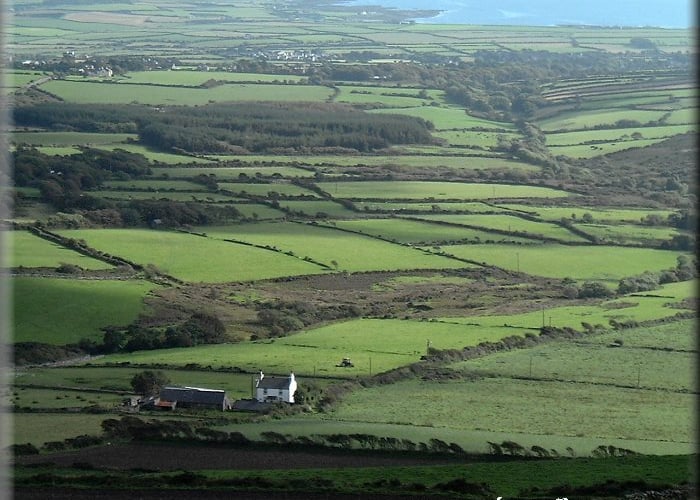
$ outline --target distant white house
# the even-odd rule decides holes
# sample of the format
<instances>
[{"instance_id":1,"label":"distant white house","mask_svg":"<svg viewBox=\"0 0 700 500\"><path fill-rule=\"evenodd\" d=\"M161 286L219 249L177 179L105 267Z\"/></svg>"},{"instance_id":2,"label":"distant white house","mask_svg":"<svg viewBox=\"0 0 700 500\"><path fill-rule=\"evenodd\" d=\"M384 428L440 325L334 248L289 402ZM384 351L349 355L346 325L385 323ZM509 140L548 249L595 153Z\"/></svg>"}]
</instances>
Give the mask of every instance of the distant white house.
<instances>
[{"instance_id":1,"label":"distant white house","mask_svg":"<svg viewBox=\"0 0 700 500\"><path fill-rule=\"evenodd\" d=\"M289 377L266 377L261 370L258 378L255 379L255 399L259 402L278 402L295 403L294 396L297 389L297 383L292 372Z\"/></svg>"}]
</instances>

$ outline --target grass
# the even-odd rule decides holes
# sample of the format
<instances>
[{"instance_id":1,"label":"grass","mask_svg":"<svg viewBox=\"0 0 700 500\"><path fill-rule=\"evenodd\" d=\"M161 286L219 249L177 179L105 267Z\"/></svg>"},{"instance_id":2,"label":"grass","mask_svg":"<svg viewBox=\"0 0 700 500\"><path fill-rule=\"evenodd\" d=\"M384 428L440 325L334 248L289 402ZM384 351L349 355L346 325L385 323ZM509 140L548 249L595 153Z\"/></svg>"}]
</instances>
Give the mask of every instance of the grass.
<instances>
[{"instance_id":1,"label":"grass","mask_svg":"<svg viewBox=\"0 0 700 500\"><path fill-rule=\"evenodd\" d=\"M300 257L309 257L330 267L349 272L367 271L423 269L445 269L469 267L469 265L458 261L368 237L339 231L331 228L311 225L279 222L274 223L247 224L202 228L209 236L217 238L230 238L263 246L275 247L284 252L291 252Z\"/></svg>"},{"instance_id":2,"label":"grass","mask_svg":"<svg viewBox=\"0 0 700 500\"><path fill-rule=\"evenodd\" d=\"M297 258L263 249L227 242L218 239L173 232L136 229L94 229L92 230L65 230L60 232L67 237L78 239L85 239L90 246L128 259L143 265L152 264L162 271L186 281L199 282L222 282L245 281L324 272L321 267ZM210 228L204 230L209 232Z\"/></svg>"},{"instance_id":3,"label":"grass","mask_svg":"<svg viewBox=\"0 0 700 500\"><path fill-rule=\"evenodd\" d=\"M455 107L435 106L419 106L410 108L390 109L373 110L369 112L377 113L403 114L418 117L432 122L436 130L446 130L457 129L462 130L474 128L485 129L490 129L494 131L515 131L515 127L512 123L492 121L468 115L463 109Z\"/></svg>"},{"instance_id":4,"label":"grass","mask_svg":"<svg viewBox=\"0 0 700 500\"><path fill-rule=\"evenodd\" d=\"M536 310L530 312L506 315L502 314L461 317L441 318L445 321L488 327L507 325L517 328L539 328L546 325L558 327L568 327L581 330L582 323L607 327L611 319L620 322L631 320L636 321L646 321L672 317L679 312L688 310L674 305L685 299L696 297L695 281L666 284L658 290L600 302L598 305L579 305L558 307Z\"/></svg>"},{"instance_id":5,"label":"grass","mask_svg":"<svg viewBox=\"0 0 700 500\"><path fill-rule=\"evenodd\" d=\"M506 209L525 211L532 215L538 216L544 220L560 220L563 218L575 220L580 219L587 213L592 216L594 221L609 223L639 223L649 215L657 215L665 219L674 212L670 210L606 207L587 207L583 206L561 207L555 207L531 205L504 204L499 207Z\"/></svg>"},{"instance_id":6,"label":"grass","mask_svg":"<svg viewBox=\"0 0 700 500\"><path fill-rule=\"evenodd\" d=\"M590 111L563 113L551 118L539 120L538 124L542 130L546 132L563 131L573 131L587 129L602 125L613 125L620 120L635 120L643 124L661 119L664 112L656 111L621 109L615 110L596 109ZM690 123L690 121L686 121L682 123Z\"/></svg>"},{"instance_id":7,"label":"grass","mask_svg":"<svg viewBox=\"0 0 700 500\"><path fill-rule=\"evenodd\" d=\"M665 140L665 138L657 138L653 139L643 139L631 141L625 141L601 143L593 145L550 146L550 150L554 156L562 155L574 158L588 158L634 148L642 148Z\"/></svg>"},{"instance_id":8,"label":"grass","mask_svg":"<svg viewBox=\"0 0 700 500\"><path fill-rule=\"evenodd\" d=\"M89 338L95 340L102 338L101 328L112 325L117 326L126 326L137 318L140 313L144 312L144 297L157 286L147 282L137 281L79 280L48 278L12 278L13 295L13 342L40 342L59 345L78 342L82 338Z\"/></svg>"},{"instance_id":9,"label":"grass","mask_svg":"<svg viewBox=\"0 0 700 500\"><path fill-rule=\"evenodd\" d=\"M275 83L285 81L299 82L302 78L294 75L274 75L250 73L242 73L211 71L170 70L166 71L138 71L127 73L124 78L124 83L139 84L180 85L196 87L210 80L229 82L260 82Z\"/></svg>"},{"instance_id":10,"label":"grass","mask_svg":"<svg viewBox=\"0 0 700 500\"><path fill-rule=\"evenodd\" d=\"M218 185L220 189L239 194L241 193L258 196L267 197L271 191L283 196L308 196L316 198L319 196L316 193L293 184L287 183L232 183L220 182Z\"/></svg>"},{"instance_id":11,"label":"grass","mask_svg":"<svg viewBox=\"0 0 700 500\"><path fill-rule=\"evenodd\" d=\"M155 150L147 146L139 144L119 144L110 146L104 145L95 145L96 148L109 150L120 149L142 155L151 161L166 164L181 164L185 163L202 164L211 164L212 160L205 158L169 153Z\"/></svg>"},{"instance_id":12,"label":"grass","mask_svg":"<svg viewBox=\"0 0 700 500\"><path fill-rule=\"evenodd\" d=\"M47 146L95 145L118 144L124 143L130 139L136 139L136 134L120 134L68 132L13 132L11 139L16 144L23 144Z\"/></svg>"},{"instance_id":13,"label":"grass","mask_svg":"<svg viewBox=\"0 0 700 500\"><path fill-rule=\"evenodd\" d=\"M213 102L270 101L282 100L290 102L304 101L319 102L327 100L332 95L332 90L326 87L309 85L242 84L230 84L218 86L209 89L116 83L95 83L60 80L54 80L41 85L42 89L55 95L68 102L85 104L100 103L110 103L119 104L136 103L156 105L203 105Z\"/></svg>"},{"instance_id":14,"label":"grass","mask_svg":"<svg viewBox=\"0 0 700 500\"><path fill-rule=\"evenodd\" d=\"M627 329L608 333L588 338L584 342L599 345L607 345L616 340L622 340L625 348L638 348L671 349L685 351L692 351L697 349L696 340L693 332L697 332L697 325L695 320L683 320L661 325L636 329Z\"/></svg>"},{"instance_id":15,"label":"grass","mask_svg":"<svg viewBox=\"0 0 700 500\"><path fill-rule=\"evenodd\" d=\"M63 263L76 265L84 269L94 270L111 268L112 266L104 262L83 255L61 246L38 237L26 231L13 231L9 234L12 247L12 258L11 267L56 267Z\"/></svg>"},{"instance_id":16,"label":"grass","mask_svg":"<svg viewBox=\"0 0 700 500\"><path fill-rule=\"evenodd\" d=\"M21 444L30 443L36 446L40 446L49 441L59 441L85 434L96 435L101 433L101 423L109 416L102 414L84 414L80 413L72 414L37 413L14 414L13 423L13 432L9 437L13 443Z\"/></svg>"},{"instance_id":17,"label":"grass","mask_svg":"<svg viewBox=\"0 0 700 500\"><path fill-rule=\"evenodd\" d=\"M137 179L125 181L117 180L107 181L103 183L103 187L111 189L124 190L149 190L154 192L183 191L207 191L203 185L184 180L163 180Z\"/></svg>"},{"instance_id":18,"label":"grass","mask_svg":"<svg viewBox=\"0 0 700 500\"><path fill-rule=\"evenodd\" d=\"M389 386L374 387L356 391L346 397L342 404L328 414L331 419L362 422L397 423L409 425L443 427L468 430L478 429L496 432L541 434L540 445L550 449L547 436L583 436L598 439L601 444L606 444L612 439L630 439L643 440L653 436L655 441L669 441L690 446L692 441L691 426L695 395L639 389L628 389L606 386L508 379L499 377L472 381L447 381L437 382L418 380L403 381Z\"/></svg>"},{"instance_id":19,"label":"grass","mask_svg":"<svg viewBox=\"0 0 700 500\"><path fill-rule=\"evenodd\" d=\"M53 392L61 392L66 387L80 389L94 389L114 391L132 392L130 381L133 376L143 370L137 368L123 367L81 366L77 367L35 368L20 370L15 374L14 383L24 385L39 385L52 388ZM226 373L205 371L159 369L169 378L170 384L194 387L202 387L225 390L231 399L249 397L251 390L251 375L245 374ZM88 399L92 399L92 393L83 393Z\"/></svg>"},{"instance_id":20,"label":"grass","mask_svg":"<svg viewBox=\"0 0 700 500\"><path fill-rule=\"evenodd\" d=\"M364 199L384 199L445 200L449 199L468 200L477 200L511 198L557 198L570 196L564 191L548 188L532 186L522 186L502 184L485 184L450 182L402 181L379 181L345 182L321 182L317 184L323 190L335 197L341 198Z\"/></svg>"},{"instance_id":21,"label":"grass","mask_svg":"<svg viewBox=\"0 0 700 500\"><path fill-rule=\"evenodd\" d=\"M356 231L403 243L427 245L433 243L461 241L485 241L485 240L526 242L526 239L501 235L467 228L433 224L427 222L389 218L391 219L365 219L353 221L335 221L334 225L340 228Z\"/></svg>"},{"instance_id":22,"label":"grass","mask_svg":"<svg viewBox=\"0 0 700 500\"><path fill-rule=\"evenodd\" d=\"M257 167L157 167L151 168L152 176L156 178L165 176L172 177L191 177L199 175L211 175L215 176L217 180L237 180L243 176L258 177L282 176L286 178L295 177L311 177L315 174L308 170L292 167L259 166Z\"/></svg>"},{"instance_id":23,"label":"grass","mask_svg":"<svg viewBox=\"0 0 700 500\"><path fill-rule=\"evenodd\" d=\"M194 363L216 367L237 367L250 372L262 369L266 372L283 374L292 371L300 377L328 376L345 378L378 373L417 361L425 351L428 339L435 348L459 348L485 341L495 341L515 333L512 328L496 327L473 327L448 323L400 320L361 319L336 323L277 339L181 349L171 349L110 355L97 360L95 364L130 362L134 364L161 364L173 367ZM335 367L344 357L350 357L355 366L351 368Z\"/></svg>"},{"instance_id":24,"label":"grass","mask_svg":"<svg viewBox=\"0 0 700 500\"><path fill-rule=\"evenodd\" d=\"M518 233L525 233L537 237L553 238L564 241L581 243L588 241L583 238L574 234L567 229L554 224L533 221L506 214L489 214L487 215L477 214L471 215L425 215L420 217L428 220L432 220L470 226L474 226L503 231Z\"/></svg>"},{"instance_id":25,"label":"grass","mask_svg":"<svg viewBox=\"0 0 700 500\"><path fill-rule=\"evenodd\" d=\"M683 252L638 248L603 246L566 246L551 244L524 246L478 244L480 245L447 245L442 247L443 251L455 256L515 271L519 271L534 275L555 278L570 277L577 280L615 280L640 274L646 271L658 271L675 267L677 258Z\"/></svg>"},{"instance_id":26,"label":"grass","mask_svg":"<svg viewBox=\"0 0 700 500\"><path fill-rule=\"evenodd\" d=\"M372 211L377 210L383 212L434 212L436 211L449 212L490 213L507 211L506 209L497 207L493 205L481 202L438 202L434 203L416 202L394 202L379 201L375 202L355 202L354 204L358 209ZM523 206L524 210L528 206Z\"/></svg>"},{"instance_id":27,"label":"grass","mask_svg":"<svg viewBox=\"0 0 700 500\"><path fill-rule=\"evenodd\" d=\"M329 200L309 201L291 201L283 200L279 202L280 207L288 209L292 212L300 212L308 216L316 216L323 213L327 217L337 217L341 218L352 217L358 217L357 213L344 207L344 206Z\"/></svg>"},{"instance_id":28,"label":"grass","mask_svg":"<svg viewBox=\"0 0 700 500\"><path fill-rule=\"evenodd\" d=\"M90 191L90 195L103 198L122 200L159 200L164 199L176 201L193 201L208 202L212 203L217 202L229 202L240 201L230 196L204 191L196 191L192 192L182 191L131 191L104 190L100 191Z\"/></svg>"},{"instance_id":29,"label":"grass","mask_svg":"<svg viewBox=\"0 0 700 500\"><path fill-rule=\"evenodd\" d=\"M671 240L675 236L682 233L676 229L665 227L652 227L628 224L611 225L595 224L580 224L576 226L588 234L597 237L600 241L609 242L613 242L619 244L634 244L641 245L658 244L658 242Z\"/></svg>"}]
</instances>

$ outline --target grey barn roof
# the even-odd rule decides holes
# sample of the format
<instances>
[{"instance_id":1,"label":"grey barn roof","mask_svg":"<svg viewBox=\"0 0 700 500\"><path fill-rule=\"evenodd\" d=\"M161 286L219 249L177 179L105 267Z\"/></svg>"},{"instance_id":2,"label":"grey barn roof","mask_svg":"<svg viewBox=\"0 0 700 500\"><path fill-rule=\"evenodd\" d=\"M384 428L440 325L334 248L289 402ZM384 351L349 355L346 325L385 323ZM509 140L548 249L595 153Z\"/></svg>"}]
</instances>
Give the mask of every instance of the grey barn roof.
<instances>
[{"instance_id":1,"label":"grey barn roof","mask_svg":"<svg viewBox=\"0 0 700 500\"><path fill-rule=\"evenodd\" d=\"M265 376L259 383L257 387L264 389L273 389L282 390L289 389L290 377L271 377Z\"/></svg>"},{"instance_id":2,"label":"grey barn roof","mask_svg":"<svg viewBox=\"0 0 700 500\"><path fill-rule=\"evenodd\" d=\"M160 398L169 401L175 401L183 403L222 405L226 398L225 391L190 387L164 387L160 393Z\"/></svg>"}]
</instances>

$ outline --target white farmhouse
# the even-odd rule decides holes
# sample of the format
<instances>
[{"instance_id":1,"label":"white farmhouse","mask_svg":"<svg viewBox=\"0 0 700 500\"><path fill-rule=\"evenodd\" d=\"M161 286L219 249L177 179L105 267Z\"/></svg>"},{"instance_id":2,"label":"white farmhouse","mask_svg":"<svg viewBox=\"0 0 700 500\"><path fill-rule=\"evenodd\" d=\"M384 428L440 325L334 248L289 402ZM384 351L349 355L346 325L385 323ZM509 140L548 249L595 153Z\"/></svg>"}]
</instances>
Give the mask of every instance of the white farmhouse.
<instances>
[{"instance_id":1,"label":"white farmhouse","mask_svg":"<svg viewBox=\"0 0 700 500\"><path fill-rule=\"evenodd\" d=\"M293 372L289 377L266 377L261 370L258 378L255 379L255 397L258 402L279 402L294 403L294 397L297 387L297 383Z\"/></svg>"}]
</instances>

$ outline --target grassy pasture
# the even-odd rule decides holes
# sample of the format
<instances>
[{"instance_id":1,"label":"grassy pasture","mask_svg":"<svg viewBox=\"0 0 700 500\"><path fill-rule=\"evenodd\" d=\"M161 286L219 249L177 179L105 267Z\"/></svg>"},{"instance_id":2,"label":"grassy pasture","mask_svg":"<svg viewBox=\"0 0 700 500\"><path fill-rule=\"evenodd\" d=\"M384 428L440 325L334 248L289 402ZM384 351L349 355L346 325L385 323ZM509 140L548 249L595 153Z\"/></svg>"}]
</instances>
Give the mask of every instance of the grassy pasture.
<instances>
[{"instance_id":1,"label":"grassy pasture","mask_svg":"<svg viewBox=\"0 0 700 500\"><path fill-rule=\"evenodd\" d=\"M119 134L68 132L13 132L12 136L12 141L16 144L25 144L37 146L63 146L84 145L88 146L93 145L110 145L123 143L130 139L135 139L138 137L134 134Z\"/></svg>"},{"instance_id":2,"label":"grassy pasture","mask_svg":"<svg viewBox=\"0 0 700 500\"><path fill-rule=\"evenodd\" d=\"M428 100L418 97L418 90L410 89L371 89L368 87L362 87L356 88L341 86L339 95L334 98L335 102L351 104L374 104L386 107L397 108L418 106Z\"/></svg>"},{"instance_id":3,"label":"grassy pasture","mask_svg":"<svg viewBox=\"0 0 700 500\"><path fill-rule=\"evenodd\" d=\"M272 219L278 219L282 218L286 215L281 211L264 204L246 203L240 203L235 205L236 208L244 217L261 220Z\"/></svg>"},{"instance_id":4,"label":"grassy pasture","mask_svg":"<svg viewBox=\"0 0 700 500\"><path fill-rule=\"evenodd\" d=\"M552 207L531 205L503 204L501 208L524 211L542 218L544 220L560 220L563 218L569 218L580 219L583 215L587 213L591 215L595 221L610 223L635 223L640 221L649 215L657 215L665 219L674 212L670 210L628 208L630 209L610 207L605 208L595 207Z\"/></svg>"},{"instance_id":5,"label":"grassy pasture","mask_svg":"<svg viewBox=\"0 0 700 500\"><path fill-rule=\"evenodd\" d=\"M166 199L176 201L224 202L228 202L239 201L229 196L205 191L194 191L190 192L182 191L164 191L160 192L138 191L100 190L102 191L91 191L90 195L107 199L126 200L159 200Z\"/></svg>"},{"instance_id":6,"label":"grassy pasture","mask_svg":"<svg viewBox=\"0 0 700 500\"><path fill-rule=\"evenodd\" d=\"M157 167L151 168L152 174L156 178L165 176L172 177L192 177L198 175L211 175L215 176L217 180L232 180L237 179L242 175L252 177L260 176L265 177L275 176L279 175L287 178L292 177L312 177L314 172L299 168L285 166L281 167L271 166L247 167Z\"/></svg>"},{"instance_id":7,"label":"grassy pasture","mask_svg":"<svg viewBox=\"0 0 700 500\"><path fill-rule=\"evenodd\" d=\"M63 263L76 265L84 269L94 270L111 268L112 266L104 262L97 260L43 239L26 231L13 231L6 233L12 249L12 255L10 267L17 267L21 266L29 268L36 267L56 267Z\"/></svg>"},{"instance_id":8,"label":"grassy pasture","mask_svg":"<svg viewBox=\"0 0 700 500\"><path fill-rule=\"evenodd\" d=\"M495 341L514 334L513 329L496 326L475 328L467 325L403 320L360 319L331 324L315 329L276 339L197 347L109 355L94 361L95 364L130 362L134 364L148 364L161 363L175 368L190 363L198 363L203 365L237 367L249 372L255 372L262 367L265 372L283 374L292 371L299 376L314 376L350 378L355 376L379 373L417 361L425 352L427 339L437 348L459 348L485 341ZM345 357L350 357L355 366L342 368L334 366Z\"/></svg>"},{"instance_id":9,"label":"grassy pasture","mask_svg":"<svg viewBox=\"0 0 700 500\"><path fill-rule=\"evenodd\" d=\"M351 217L358 217L357 213L350 210L339 204L329 200L309 201L305 200L301 201L288 201L284 200L279 202L281 208L288 209L293 212L301 212L309 216L315 216L318 214L324 214L328 217L337 217L342 218Z\"/></svg>"},{"instance_id":10,"label":"grassy pasture","mask_svg":"<svg viewBox=\"0 0 700 500\"><path fill-rule=\"evenodd\" d=\"M68 102L79 103L112 103L121 104L132 103L172 105L203 105L212 102L270 101L282 100L292 102L321 102L326 100L332 95L332 90L324 86L259 84L229 84L213 87L209 89L117 83L100 83L54 80L41 85L42 89L55 95Z\"/></svg>"},{"instance_id":11,"label":"grassy pasture","mask_svg":"<svg viewBox=\"0 0 700 500\"><path fill-rule=\"evenodd\" d=\"M460 130L478 128L483 129L490 129L494 131L515 131L516 129L512 123L498 122L484 119L468 115L463 109L454 107L438 106L418 106L413 108L385 109L371 110L370 113L378 113L403 114L418 117L432 122L436 130L447 130L458 129Z\"/></svg>"},{"instance_id":12,"label":"grassy pasture","mask_svg":"<svg viewBox=\"0 0 700 500\"><path fill-rule=\"evenodd\" d=\"M9 70L5 73L3 82L1 82L4 87L16 88L25 86L46 76L40 72L16 71Z\"/></svg>"},{"instance_id":13,"label":"grassy pasture","mask_svg":"<svg viewBox=\"0 0 700 500\"><path fill-rule=\"evenodd\" d=\"M691 392L696 389L691 376L695 367L694 353L632 348L625 346L618 348L612 348L602 344L579 345L568 342L558 342L544 346L538 346L528 350L529 357L520 352L499 353L486 357L459 363L452 367L488 377L504 377L545 379L570 382L637 387L637 380L641 389L681 392Z\"/></svg>"},{"instance_id":14,"label":"grassy pasture","mask_svg":"<svg viewBox=\"0 0 700 500\"><path fill-rule=\"evenodd\" d=\"M23 278L15 277L12 282L14 296L13 303L13 342L27 342L32 341L60 345L78 342L81 338L102 339L100 328L111 325L125 326L133 321L144 309L143 299L156 286L151 283L141 281L77 280L49 278Z\"/></svg>"},{"instance_id":15,"label":"grassy pasture","mask_svg":"<svg viewBox=\"0 0 700 500\"><path fill-rule=\"evenodd\" d=\"M465 263L387 242L365 236L343 232L327 227L318 227L313 225L284 222L276 223L246 224L218 227L207 227L202 229L212 238L231 238L263 246L277 247L282 251L291 251L296 255L302 257L310 257L331 267L336 263L339 270L352 272L366 271L424 269L448 269L470 267Z\"/></svg>"},{"instance_id":16,"label":"grassy pasture","mask_svg":"<svg viewBox=\"0 0 700 500\"><path fill-rule=\"evenodd\" d=\"M211 164L213 160L203 157L197 157L157 151L149 147L139 144L121 144L108 146L96 144L95 147L99 149L105 149L109 150L120 149L134 153L140 154L152 161L165 164L181 164L185 163L204 164Z\"/></svg>"},{"instance_id":17,"label":"grassy pasture","mask_svg":"<svg viewBox=\"0 0 700 500\"><path fill-rule=\"evenodd\" d=\"M15 406L19 407L35 409L49 409L53 410L73 408L85 408L91 406L98 405L104 408L116 408L121 402L122 398L119 394L99 393L86 393L81 390L53 389L45 389L14 387L11 401Z\"/></svg>"},{"instance_id":18,"label":"grassy pasture","mask_svg":"<svg viewBox=\"0 0 700 500\"><path fill-rule=\"evenodd\" d=\"M587 224L579 224L577 227L589 234L594 235L602 241L609 242L614 242L620 244L634 244L643 245L652 242L668 241L674 236L682 233L676 229L665 227L651 227L627 224L617 225Z\"/></svg>"},{"instance_id":19,"label":"grassy pasture","mask_svg":"<svg viewBox=\"0 0 700 500\"><path fill-rule=\"evenodd\" d=\"M485 263L510 270L519 270L529 274L553 278L571 277L577 280L601 280L616 281L624 277L638 275L645 271L657 271L676 267L676 258L683 252L638 248L602 246L564 246L553 244L526 246L500 245L485 245L451 245L442 247L443 251L459 257Z\"/></svg>"},{"instance_id":20,"label":"grassy pasture","mask_svg":"<svg viewBox=\"0 0 700 500\"><path fill-rule=\"evenodd\" d=\"M436 209L445 212L459 212L482 213L505 212L506 210L487 204L480 202L440 202L432 203L410 202L405 203L397 202L355 202L354 205L361 210L377 210L383 212L435 212Z\"/></svg>"},{"instance_id":21,"label":"grassy pasture","mask_svg":"<svg viewBox=\"0 0 700 500\"><path fill-rule=\"evenodd\" d=\"M632 329L626 329L590 337L580 343L599 345L607 345L614 341L619 339L623 341L624 347L633 349L638 348L669 349L684 351L691 351L698 350L694 333L697 332L697 321L690 319L656 326ZM696 379L691 376L692 381Z\"/></svg>"},{"instance_id":22,"label":"grassy pasture","mask_svg":"<svg viewBox=\"0 0 700 500\"><path fill-rule=\"evenodd\" d=\"M140 71L127 73L123 81L133 84L148 84L190 86L194 87L199 86L210 80L215 80L223 82L256 82L277 83L285 81L300 82L302 77L291 75L274 75L250 73L241 73L214 71L165 70L167 71Z\"/></svg>"},{"instance_id":23,"label":"grassy pasture","mask_svg":"<svg viewBox=\"0 0 700 500\"><path fill-rule=\"evenodd\" d=\"M300 156L282 155L213 155L208 158L224 161L238 160L244 162L270 162L296 164L302 161L305 165L323 167L334 166L343 167L364 166L399 166L409 168L421 168L444 167L459 169L479 169L506 168L529 171L538 171L538 167L521 162L498 158L488 157L473 157L465 156L462 149L459 155L453 155L443 156L439 155L429 156L418 154L386 155L350 155L334 156L328 155ZM439 152L436 147L434 153Z\"/></svg>"},{"instance_id":24,"label":"grassy pasture","mask_svg":"<svg viewBox=\"0 0 700 500\"><path fill-rule=\"evenodd\" d=\"M568 327L581 331L583 321L593 326L600 325L606 327L611 319L621 322L631 320L640 322L671 317L684 310L673 305L687 298L697 297L694 281L666 284L658 290L622 298L604 301L597 305L581 305L557 307L517 314L442 318L442 321L487 327L507 325L513 328L539 328L546 325L563 328Z\"/></svg>"},{"instance_id":25,"label":"grassy pasture","mask_svg":"<svg viewBox=\"0 0 700 500\"><path fill-rule=\"evenodd\" d=\"M525 238L512 237L466 228L432 224L428 221L424 222L391 218L389 219L367 219L352 221L335 221L336 226L342 228L369 234L391 240L395 240L401 243L420 244L427 245L432 243L462 241L482 241L487 240L528 242Z\"/></svg>"},{"instance_id":26,"label":"grassy pasture","mask_svg":"<svg viewBox=\"0 0 700 500\"><path fill-rule=\"evenodd\" d=\"M549 147L551 153L556 156L562 155L574 158L589 158L634 148L642 148L665 140L665 138L657 138L655 139L647 139L602 143L591 145L555 146Z\"/></svg>"},{"instance_id":27,"label":"grassy pasture","mask_svg":"<svg viewBox=\"0 0 700 500\"><path fill-rule=\"evenodd\" d=\"M82 152L78 147L67 147L42 146L35 148L39 151L44 154L52 156L65 156L69 155L78 154Z\"/></svg>"},{"instance_id":28,"label":"grassy pasture","mask_svg":"<svg viewBox=\"0 0 700 500\"><path fill-rule=\"evenodd\" d=\"M103 187L118 190L137 190L167 193L169 191L184 191L189 192L206 191L206 187L200 184L183 180L168 180L146 179L138 179L125 181L117 180L103 182Z\"/></svg>"},{"instance_id":29,"label":"grassy pasture","mask_svg":"<svg viewBox=\"0 0 700 500\"><path fill-rule=\"evenodd\" d=\"M36 446L40 446L49 441L59 441L85 434L96 435L101 433L101 422L109 416L102 414L95 414L79 413L71 414L39 413L23 413L14 415L13 422L13 432L7 437L17 444L31 443Z\"/></svg>"},{"instance_id":30,"label":"grassy pasture","mask_svg":"<svg viewBox=\"0 0 700 500\"><path fill-rule=\"evenodd\" d=\"M423 426L334 419L327 416L309 416L309 417L267 421L253 424L246 423L223 427L227 431L239 431L251 438L258 438L262 432L272 431L293 436L298 436L363 433L427 443L432 439L439 439L448 443L456 443L466 450L477 453L489 453L488 441L499 443L506 440L511 440L528 448L534 445L555 449L564 456L568 455L566 448L571 447L578 457L585 457L596 447L602 444L633 449L648 455L681 455L692 453L692 444L643 439L636 440L632 439L599 438L580 436L562 436L551 434L545 436L533 433L492 431L484 430L480 427L469 429L446 427L431 425ZM503 481L503 486L498 488L498 493L517 495L519 487L526 487L527 478L523 476L516 480L514 476L523 464L534 463L526 461L509 461L500 463L506 468L498 470L493 481ZM542 478L543 484L577 484L581 479L581 472L577 467L575 476L568 480L569 469L551 469L556 464L572 465L567 460L545 465L538 461L535 470L529 473ZM474 482L484 481L491 475L475 464L470 464L466 470L460 465L459 477L471 477ZM423 471L422 467L411 467L408 482L419 481ZM678 457L681 476L680 482L687 476L687 457ZM595 458L591 464L595 467L609 467L610 461ZM658 473L658 466L654 465L639 478L650 478L653 471ZM667 481L669 476L665 473L659 481ZM385 476L390 469L381 468ZM362 470L364 478L367 469ZM429 470L435 470L435 466L431 466Z\"/></svg>"},{"instance_id":31,"label":"grassy pasture","mask_svg":"<svg viewBox=\"0 0 700 500\"><path fill-rule=\"evenodd\" d=\"M20 371L15 374L15 384L22 385L39 385L51 388L55 391L60 391L65 387L80 389L97 389L132 393L130 382L131 378L143 369L128 367L75 366L73 367L43 368L35 368ZM246 374L185 370L163 369L161 370L170 380L170 384L175 385L195 387L202 387L225 390L231 399L250 397L251 376Z\"/></svg>"},{"instance_id":32,"label":"grassy pasture","mask_svg":"<svg viewBox=\"0 0 700 500\"><path fill-rule=\"evenodd\" d=\"M318 197L318 195L314 192L290 183L234 183L220 182L218 185L220 189L239 194L243 193L256 196L267 197L269 192L275 192L283 196L290 196L294 197L303 196Z\"/></svg>"},{"instance_id":33,"label":"grassy pasture","mask_svg":"<svg viewBox=\"0 0 700 500\"><path fill-rule=\"evenodd\" d=\"M434 133L433 135L445 141L451 146L461 146L466 147L487 149L496 147L499 141L499 137L503 137L508 140L513 140L521 137L517 134L510 134L475 131L463 130L453 130L449 131L442 131Z\"/></svg>"},{"instance_id":34,"label":"grassy pasture","mask_svg":"<svg viewBox=\"0 0 700 500\"><path fill-rule=\"evenodd\" d=\"M550 118L546 118L538 121L538 124L542 130L546 132L583 130L597 126L608 125L612 127L618 120L635 120L643 124L653 121L657 121L662 118L664 113L660 111L620 109L616 110L603 110L598 109L594 110L581 112L565 112ZM684 121L683 123L689 123L689 121Z\"/></svg>"},{"instance_id":35,"label":"grassy pasture","mask_svg":"<svg viewBox=\"0 0 700 500\"><path fill-rule=\"evenodd\" d=\"M502 184L485 184L450 182L410 181L364 181L362 182L321 182L316 184L323 190L335 197L358 199L408 199L423 200L427 199L444 200L451 199L474 200L481 200L497 198L557 198L569 196L565 191L535 186L522 186Z\"/></svg>"},{"instance_id":36,"label":"grassy pasture","mask_svg":"<svg viewBox=\"0 0 700 500\"><path fill-rule=\"evenodd\" d=\"M321 267L281 253L194 235L172 232L135 229L93 229L91 230L66 230L61 232L64 236L79 239L85 239L90 246L128 259L144 265L153 264L162 271L186 281L215 283L220 282L245 281L324 272ZM209 232L210 228L204 230Z\"/></svg>"},{"instance_id":37,"label":"grassy pasture","mask_svg":"<svg viewBox=\"0 0 700 500\"><path fill-rule=\"evenodd\" d=\"M551 133L546 135L546 142L549 147L556 146L572 146L601 141L609 142L630 141L635 141L630 137L636 133L641 134L641 138L649 139L666 138L679 134L683 134L697 129L696 125L667 125L669 126L626 128L617 128L613 130L594 130L574 132L556 133Z\"/></svg>"},{"instance_id":38,"label":"grassy pasture","mask_svg":"<svg viewBox=\"0 0 700 500\"><path fill-rule=\"evenodd\" d=\"M519 217L506 214L472 214L468 215L423 215L419 217L429 220L440 221L455 224L467 225L512 232L520 232L527 233L531 235L557 239L572 242L583 242L588 241L581 237L572 233L565 228L551 223L530 221Z\"/></svg>"},{"instance_id":39,"label":"grassy pasture","mask_svg":"<svg viewBox=\"0 0 700 500\"><path fill-rule=\"evenodd\" d=\"M540 435L538 445L548 448L553 447L550 436L596 438L600 444L608 444L611 439L630 440L646 440L652 435L656 441L670 441L688 449L692 444L691 425L695 398L693 395L641 389L628 389L601 385L507 379L499 377L472 381L447 381L437 382L414 380L356 391L346 397L340 406L330 412L329 418L344 421L388 423L469 430L482 430L503 433Z\"/></svg>"}]
</instances>

